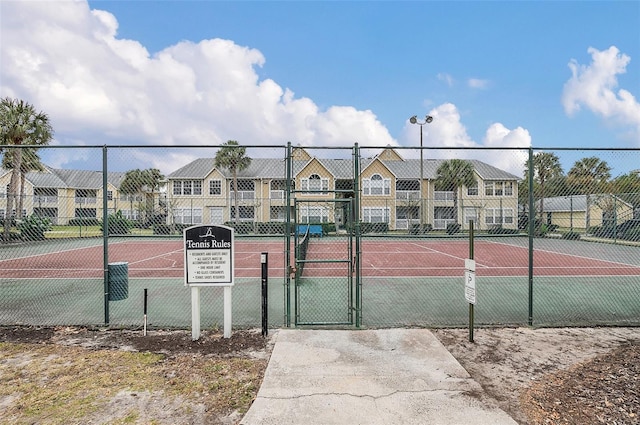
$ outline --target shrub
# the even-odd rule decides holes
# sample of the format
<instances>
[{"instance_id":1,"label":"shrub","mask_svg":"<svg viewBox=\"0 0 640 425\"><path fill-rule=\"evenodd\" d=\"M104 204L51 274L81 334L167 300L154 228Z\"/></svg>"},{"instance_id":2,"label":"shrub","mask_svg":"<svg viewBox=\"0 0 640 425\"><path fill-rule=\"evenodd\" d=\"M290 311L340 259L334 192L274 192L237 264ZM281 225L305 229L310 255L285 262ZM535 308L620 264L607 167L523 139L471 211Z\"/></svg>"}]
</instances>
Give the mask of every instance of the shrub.
<instances>
[{"instance_id":1,"label":"shrub","mask_svg":"<svg viewBox=\"0 0 640 425\"><path fill-rule=\"evenodd\" d=\"M133 223L129 220L122 216L122 211L117 211L116 213L108 216L108 229L109 235L129 234L132 227L133 227ZM102 225L101 230L104 234L104 229Z\"/></svg>"},{"instance_id":2,"label":"shrub","mask_svg":"<svg viewBox=\"0 0 640 425\"><path fill-rule=\"evenodd\" d=\"M24 240L45 240L44 232L50 230L51 230L51 221L46 217L40 217L35 215L31 215L23 220L18 224L18 229L20 230L21 238Z\"/></svg>"},{"instance_id":3,"label":"shrub","mask_svg":"<svg viewBox=\"0 0 640 425\"><path fill-rule=\"evenodd\" d=\"M518 234L519 230L517 229L505 228L501 226L493 226L488 229L488 234Z\"/></svg>"},{"instance_id":4,"label":"shrub","mask_svg":"<svg viewBox=\"0 0 640 425\"><path fill-rule=\"evenodd\" d=\"M256 224L256 230L258 234L284 234L285 230L285 222L260 222Z\"/></svg>"},{"instance_id":5,"label":"shrub","mask_svg":"<svg viewBox=\"0 0 640 425\"><path fill-rule=\"evenodd\" d=\"M236 234L249 234L253 233L254 227L253 228L254 224L253 222L240 222L236 224L235 222L229 222L225 223L226 226L234 228Z\"/></svg>"},{"instance_id":6,"label":"shrub","mask_svg":"<svg viewBox=\"0 0 640 425\"><path fill-rule=\"evenodd\" d=\"M154 227L160 225L166 224L167 216L166 214L155 214L150 217L149 217L144 221L138 224L142 228L147 228Z\"/></svg>"},{"instance_id":7,"label":"shrub","mask_svg":"<svg viewBox=\"0 0 640 425\"><path fill-rule=\"evenodd\" d=\"M446 229L447 234L452 235L460 232L461 230L461 225L458 223L448 223Z\"/></svg>"},{"instance_id":8,"label":"shrub","mask_svg":"<svg viewBox=\"0 0 640 425\"><path fill-rule=\"evenodd\" d=\"M425 234L433 230L432 224L426 223L422 225L422 229L420 224L412 224L409 230L409 233L414 235L421 234Z\"/></svg>"},{"instance_id":9,"label":"shrub","mask_svg":"<svg viewBox=\"0 0 640 425\"><path fill-rule=\"evenodd\" d=\"M71 226L99 226L101 225L101 221L97 218L91 217L77 217L69 220L68 225Z\"/></svg>"},{"instance_id":10,"label":"shrub","mask_svg":"<svg viewBox=\"0 0 640 425\"><path fill-rule=\"evenodd\" d=\"M572 240L579 240L581 236L580 235L578 232L567 232L561 235L563 239Z\"/></svg>"},{"instance_id":11,"label":"shrub","mask_svg":"<svg viewBox=\"0 0 640 425\"><path fill-rule=\"evenodd\" d=\"M639 228L635 228L629 229L624 233L623 238L626 240L640 242L640 226Z\"/></svg>"},{"instance_id":12,"label":"shrub","mask_svg":"<svg viewBox=\"0 0 640 425\"><path fill-rule=\"evenodd\" d=\"M361 232L362 234L367 233L386 233L388 230L388 223L371 223L363 222L361 225Z\"/></svg>"},{"instance_id":13,"label":"shrub","mask_svg":"<svg viewBox=\"0 0 640 425\"><path fill-rule=\"evenodd\" d=\"M160 235L168 235L172 234L172 227L171 225L163 224L158 224L153 226L153 234Z\"/></svg>"}]
</instances>

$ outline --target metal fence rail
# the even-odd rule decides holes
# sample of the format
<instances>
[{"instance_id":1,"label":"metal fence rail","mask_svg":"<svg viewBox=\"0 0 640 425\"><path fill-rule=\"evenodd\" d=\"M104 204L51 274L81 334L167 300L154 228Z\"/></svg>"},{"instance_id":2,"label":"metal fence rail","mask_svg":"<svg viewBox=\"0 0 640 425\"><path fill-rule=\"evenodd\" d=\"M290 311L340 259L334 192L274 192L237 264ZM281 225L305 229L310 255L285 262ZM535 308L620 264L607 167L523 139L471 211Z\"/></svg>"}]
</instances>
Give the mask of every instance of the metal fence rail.
<instances>
[{"instance_id":1,"label":"metal fence rail","mask_svg":"<svg viewBox=\"0 0 640 425\"><path fill-rule=\"evenodd\" d=\"M0 324L138 326L142 323L143 295L147 288L150 327L189 327L191 303L182 272L182 229L194 224L222 224L235 227L238 257L233 301L234 327L259 327L261 322L260 252L269 252L269 326L296 325L296 284L303 288L305 314L319 324L329 320L324 312L359 319L346 322L365 327L418 326L466 326L467 320L463 276L470 223L476 228L477 298L475 321L480 325L580 326L585 325L640 325L640 304L636 302L640 278L640 149L482 148L299 147L289 146L242 146L248 163L236 169L218 156L224 146L54 146L38 148L39 164L20 164L21 173L0 169ZM314 225L306 255L311 257L303 276L291 272L295 262L294 238L300 224ZM222 289L210 288L202 292L203 326L222 325ZM126 282L110 281L108 265L119 261L129 264ZM343 311L334 304L355 297L340 283L344 277L358 288L358 301ZM127 297L110 301L111 285L127 285ZM357 244L340 245L357 234ZM5 151L30 148L9 145Z\"/></svg>"}]
</instances>

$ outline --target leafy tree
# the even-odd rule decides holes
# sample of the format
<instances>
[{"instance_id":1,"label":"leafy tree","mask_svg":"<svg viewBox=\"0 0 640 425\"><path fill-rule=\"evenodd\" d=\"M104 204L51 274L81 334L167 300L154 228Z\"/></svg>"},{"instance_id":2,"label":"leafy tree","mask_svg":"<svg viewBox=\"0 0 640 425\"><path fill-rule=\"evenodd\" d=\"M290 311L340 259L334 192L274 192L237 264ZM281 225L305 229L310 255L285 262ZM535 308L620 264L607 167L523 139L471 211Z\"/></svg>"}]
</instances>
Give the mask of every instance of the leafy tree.
<instances>
[{"instance_id":1,"label":"leafy tree","mask_svg":"<svg viewBox=\"0 0 640 425\"><path fill-rule=\"evenodd\" d=\"M223 168L228 170L232 173L233 181L234 198L235 218L235 223L238 224L239 218L237 180L237 175L239 171L242 171L248 168L251 162L251 158L246 156L246 148L239 146L237 141L229 140L217 151L214 161L214 166L217 168Z\"/></svg>"},{"instance_id":2,"label":"leafy tree","mask_svg":"<svg viewBox=\"0 0 640 425\"><path fill-rule=\"evenodd\" d=\"M633 205L636 209L640 208L640 169L617 177L611 182L612 186L612 191L618 195L623 200Z\"/></svg>"},{"instance_id":3,"label":"leafy tree","mask_svg":"<svg viewBox=\"0 0 640 425\"><path fill-rule=\"evenodd\" d=\"M610 168L606 162L596 157L588 157L577 161L568 173L567 178L570 184L582 194L586 195L586 228L590 228L590 201L591 195L605 190L609 182L610 176Z\"/></svg>"},{"instance_id":4,"label":"leafy tree","mask_svg":"<svg viewBox=\"0 0 640 425\"><path fill-rule=\"evenodd\" d=\"M559 178L564 174L559 159L556 154L545 152L539 152L533 155L533 168L534 188L536 185L539 191L540 203L540 217L542 217L544 210L544 199L547 195L546 193L547 185L549 182ZM525 176L528 176L528 161L526 164Z\"/></svg>"},{"instance_id":5,"label":"leafy tree","mask_svg":"<svg viewBox=\"0 0 640 425\"><path fill-rule=\"evenodd\" d=\"M127 171L123 180L120 185L119 190L122 194L129 195L131 210L133 213L133 201L136 195L138 195L145 200L145 211L147 215L151 215L153 210L153 195L159 186L164 177L158 169L152 168L143 170L138 169Z\"/></svg>"},{"instance_id":6,"label":"leafy tree","mask_svg":"<svg viewBox=\"0 0 640 425\"><path fill-rule=\"evenodd\" d=\"M477 184L472 163L468 161L459 159L451 159L441 163L436 172L437 174L435 184L440 190L453 191L453 198L455 214L455 223L458 223L458 193L463 186L469 187Z\"/></svg>"},{"instance_id":7,"label":"leafy tree","mask_svg":"<svg viewBox=\"0 0 640 425\"><path fill-rule=\"evenodd\" d=\"M29 145L40 146L48 144L53 139L53 130L48 117L45 113L36 111L32 105L24 101L5 97L0 102L0 152L4 152L9 158L7 165L10 165L11 173L9 188L7 195L7 217L9 217L15 206L17 217L21 217L22 210L17 208L18 204L16 200L18 196L21 174L23 170L23 158L28 156L22 148L13 146ZM10 236L10 225L4 225L4 240L8 240ZM32 151L36 148L28 148Z\"/></svg>"}]
</instances>

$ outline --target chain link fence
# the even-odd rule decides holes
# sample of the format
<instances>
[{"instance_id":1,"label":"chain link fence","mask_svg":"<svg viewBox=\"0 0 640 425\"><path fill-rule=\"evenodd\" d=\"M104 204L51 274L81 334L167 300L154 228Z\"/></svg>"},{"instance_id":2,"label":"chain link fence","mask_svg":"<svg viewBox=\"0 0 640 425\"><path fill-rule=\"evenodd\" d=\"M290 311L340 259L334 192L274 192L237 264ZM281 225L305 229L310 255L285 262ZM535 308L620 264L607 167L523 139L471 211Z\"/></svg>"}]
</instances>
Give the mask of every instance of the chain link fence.
<instances>
[{"instance_id":1,"label":"chain link fence","mask_svg":"<svg viewBox=\"0 0 640 425\"><path fill-rule=\"evenodd\" d=\"M236 269L233 293L233 326L254 327L261 326L261 253L269 253L269 326L338 325L373 327L418 326L466 326L468 318L464 279L464 260L473 257L477 265L475 322L479 325L579 326L588 325L637 325L640 321L640 306L636 301L640 283L640 149L532 149L361 147L322 148L291 146L210 146L204 147L130 146L5 148L0 176L0 324L141 326L146 293L150 326L189 328L191 321L190 293L184 282L182 230L193 225L226 225L236 229ZM222 287L202 290L202 325L209 328L223 325ZM126 265L126 274L118 281L109 278L109 266ZM21 164L10 163L12 150L22 149ZM296 247L307 237L303 256Z\"/></svg>"}]
</instances>

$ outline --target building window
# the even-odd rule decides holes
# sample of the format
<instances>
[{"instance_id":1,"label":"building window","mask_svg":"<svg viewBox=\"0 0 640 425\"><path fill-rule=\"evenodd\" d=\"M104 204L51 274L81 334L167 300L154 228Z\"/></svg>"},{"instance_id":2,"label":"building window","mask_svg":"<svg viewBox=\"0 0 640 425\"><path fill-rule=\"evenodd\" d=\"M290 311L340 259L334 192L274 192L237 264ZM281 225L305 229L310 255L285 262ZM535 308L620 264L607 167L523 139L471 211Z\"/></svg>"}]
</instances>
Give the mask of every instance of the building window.
<instances>
[{"instance_id":1,"label":"building window","mask_svg":"<svg viewBox=\"0 0 640 425\"><path fill-rule=\"evenodd\" d=\"M476 181L474 185L467 187L467 195L470 196L477 196L478 194L478 182Z\"/></svg>"},{"instance_id":2,"label":"building window","mask_svg":"<svg viewBox=\"0 0 640 425\"><path fill-rule=\"evenodd\" d=\"M363 195L390 195L390 179L384 179L380 174L373 174L370 179L363 179Z\"/></svg>"},{"instance_id":3,"label":"building window","mask_svg":"<svg viewBox=\"0 0 640 425\"><path fill-rule=\"evenodd\" d=\"M284 199L286 190L286 180L272 180L270 183L270 190L269 199Z\"/></svg>"},{"instance_id":4,"label":"building window","mask_svg":"<svg viewBox=\"0 0 640 425\"><path fill-rule=\"evenodd\" d=\"M112 201L113 199L113 191L109 190L107 192L107 200Z\"/></svg>"},{"instance_id":5,"label":"building window","mask_svg":"<svg viewBox=\"0 0 640 425\"><path fill-rule=\"evenodd\" d=\"M271 206L270 209L270 221L274 221L283 222L286 220L286 207L284 206Z\"/></svg>"},{"instance_id":6,"label":"building window","mask_svg":"<svg viewBox=\"0 0 640 425\"><path fill-rule=\"evenodd\" d=\"M513 182L510 181L504 182L495 181L497 182L490 181L492 182L485 182L485 196L513 196Z\"/></svg>"},{"instance_id":7,"label":"building window","mask_svg":"<svg viewBox=\"0 0 640 425\"><path fill-rule=\"evenodd\" d=\"M363 210L363 222L374 223L388 223L389 221L390 209L387 207L364 207Z\"/></svg>"},{"instance_id":8,"label":"building window","mask_svg":"<svg viewBox=\"0 0 640 425\"><path fill-rule=\"evenodd\" d=\"M300 221L303 223L324 223L328 222L328 210L326 207L318 206L305 206L300 208L300 215L301 213Z\"/></svg>"},{"instance_id":9,"label":"building window","mask_svg":"<svg viewBox=\"0 0 640 425\"><path fill-rule=\"evenodd\" d=\"M478 223L478 215L479 211L475 208L471 207L466 207L468 208L464 208L464 223L469 224L469 223L472 219L477 226Z\"/></svg>"},{"instance_id":10,"label":"building window","mask_svg":"<svg viewBox=\"0 0 640 425\"><path fill-rule=\"evenodd\" d=\"M237 197L238 201L242 201L253 200L255 197L255 183L253 180L245 179L241 179L237 181L238 189L238 195ZM231 190L229 195L232 202L234 202L236 198L233 188L234 188L234 183L232 180L230 186Z\"/></svg>"},{"instance_id":11,"label":"building window","mask_svg":"<svg viewBox=\"0 0 640 425\"><path fill-rule=\"evenodd\" d=\"M177 180L173 182L173 195L202 195L202 181L198 180Z\"/></svg>"},{"instance_id":12,"label":"building window","mask_svg":"<svg viewBox=\"0 0 640 425\"><path fill-rule=\"evenodd\" d=\"M129 220L132 220L137 221L139 218L140 211L139 213L139 211L134 209L135 210L120 210L122 213L123 217Z\"/></svg>"},{"instance_id":13,"label":"building window","mask_svg":"<svg viewBox=\"0 0 640 425\"><path fill-rule=\"evenodd\" d=\"M210 180L209 183L209 195L221 195L221 180Z\"/></svg>"},{"instance_id":14,"label":"building window","mask_svg":"<svg viewBox=\"0 0 640 425\"><path fill-rule=\"evenodd\" d=\"M240 205L236 207L231 207L230 216L231 220L235 220L236 212L238 210L238 217L239 221L254 221L254 216L255 210L253 206Z\"/></svg>"},{"instance_id":15,"label":"building window","mask_svg":"<svg viewBox=\"0 0 640 425\"><path fill-rule=\"evenodd\" d=\"M303 191L314 192L324 191L324 192L328 191L328 178L322 178L317 174L313 174L308 177L310 178L305 178L301 179L301 186Z\"/></svg>"},{"instance_id":16,"label":"building window","mask_svg":"<svg viewBox=\"0 0 640 425\"><path fill-rule=\"evenodd\" d=\"M177 208L173 210L174 223L179 224L202 224L202 208L195 208L191 209L187 208Z\"/></svg>"},{"instance_id":17,"label":"building window","mask_svg":"<svg viewBox=\"0 0 640 425\"><path fill-rule=\"evenodd\" d=\"M490 225L513 224L514 220L513 208L506 208L502 209L498 208L489 208L485 210L485 224Z\"/></svg>"},{"instance_id":18,"label":"building window","mask_svg":"<svg viewBox=\"0 0 640 425\"><path fill-rule=\"evenodd\" d=\"M75 218L96 218L97 216L97 210L94 208L76 208L74 214L75 212Z\"/></svg>"}]
</instances>

